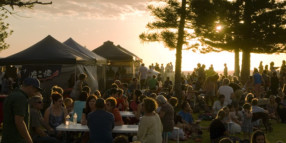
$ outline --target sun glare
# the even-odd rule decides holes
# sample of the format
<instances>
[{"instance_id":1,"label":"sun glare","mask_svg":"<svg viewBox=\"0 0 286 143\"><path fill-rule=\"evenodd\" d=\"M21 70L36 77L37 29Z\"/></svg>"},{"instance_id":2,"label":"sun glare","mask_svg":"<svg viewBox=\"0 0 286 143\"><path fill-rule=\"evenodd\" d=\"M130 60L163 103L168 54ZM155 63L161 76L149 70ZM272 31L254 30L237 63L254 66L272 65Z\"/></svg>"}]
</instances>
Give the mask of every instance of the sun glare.
<instances>
[{"instance_id":1,"label":"sun glare","mask_svg":"<svg viewBox=\"0 0 286 143\"><path fill-rule=\"evenodd\" d=\"M216 26L217 33L218 32L222 30L222 26L220 25Z\"/></svg>"}]
</instances>

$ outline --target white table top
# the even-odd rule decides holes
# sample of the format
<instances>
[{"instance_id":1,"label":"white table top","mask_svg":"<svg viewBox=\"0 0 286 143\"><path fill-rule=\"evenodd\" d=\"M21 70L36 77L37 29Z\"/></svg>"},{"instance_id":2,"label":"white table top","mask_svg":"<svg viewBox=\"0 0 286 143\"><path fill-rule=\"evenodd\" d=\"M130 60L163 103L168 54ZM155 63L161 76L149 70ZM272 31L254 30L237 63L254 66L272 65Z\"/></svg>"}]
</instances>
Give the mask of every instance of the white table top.
<instances>
[{"instance_id":1,"label":"white table top","mask_svg":"<svg viewBox=\"0 0 286 143\"><path fill-rule=\"evenodd\" d=\"M57 127L56 128L57 131L89 131L89 129L87 125L83 125L79 124L75 125L71 125L67 126L63 124L62 124ZM120 126L114 126L113 131L111 132L116 133L137 133L138 131L138 125L124 125Z\"/></svg>"},{"instance_id":2,"label":"white table top","mask_svg":"<svg viewBox=\"0 0 286 143\"><path fill-rule=\"evenodd\" d=\"M134 113L130 111L120 111L120 115L123 117L135 117Z\"/></svg>"}]
</instances>

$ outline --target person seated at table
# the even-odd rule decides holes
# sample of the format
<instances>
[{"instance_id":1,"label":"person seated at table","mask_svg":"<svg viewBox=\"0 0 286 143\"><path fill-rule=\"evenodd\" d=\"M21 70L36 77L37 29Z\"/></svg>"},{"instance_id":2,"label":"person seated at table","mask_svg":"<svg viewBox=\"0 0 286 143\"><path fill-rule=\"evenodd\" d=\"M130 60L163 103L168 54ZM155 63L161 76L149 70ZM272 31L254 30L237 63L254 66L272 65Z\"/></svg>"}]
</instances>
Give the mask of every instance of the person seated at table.
<instances>
[{"instance_id":1,"label":"person seated at table","mask_svg":"<svg viewBox=\"0 0 286 143\"><path fill-rule=\"evenodd\" d=\"M96 100L95 107L95 111L88 114L87 119L87 125L89 129L90 143L112 143L113 138L112 135L112 130L114 126L114 116L109 112L104 111L105 103L104 99L100 98Z\"/></svg>"},{"instance_id":2,"label":"person seated at table","mask_svg":"<svg viewBox=\"0 0 286 143\"><path fill-rule=\"evenodd\" d=\"M97 89L94 93L94 94L97 98L101 98L102 96L100 91L98 90Z\"/></svg>"},{"instance_id":3,"label":"person seated at table","mask_svg":"<svg viewBox=\"0 0 286 143\"><path fill-rule=\"evenodd\" d=\"M86 103L88 104L86 104L84 109L83 110L82 114L81 123L82 125L86 125L87 123L87 118L88 114L94 111L95 111L95 105L97 98L96 96L92 95L91 95L87 98Z\"/></svg>"},{"instance_id":4,"label":"person seated at table","mask_svg":"<svg viewBox=\"0 0 286 143\"><path fill-rule=\"evenodd\" d=\"M51 91L50 102L51 102L50 106L52 106L53 103L52 96L53 93L58 93L62 95L63 95L64 91L60 86L56 85L54 85L53 87L52 85Z\"/></svg>"},{"instance_id":5,"label":"person seated at table","mask_svg":"<svg viewBox=\"0 0 286 143\"><path fill-rule=\"evenodd\" d=\"M124 124L124 123L120 114L120 110L119 112L118 108L116 108L117 102L115 98L114 97L110 97L106 99L106 110L114 115L115 123L114 122L115 126L119 126Z\"/></svg>"},{"instance_id":6,"label":"person seated at table","mask_svg":"<svg viewBox=\"0 0 286 143\"><path fill-rule=\"evenodd\" d=\"M44 117L44 119L45 123L49 125L49 128L53 128L55 130L57 126L58 126L63 123L65 123L65 118L67 115L67 111L63 106L63 96L61 94L57 93L54 93L50 96L52 96L52 102L53 102L52 106L48 107L45 112ZM60 135L60 132L59 134L56 135Z\"/></svg>"},{"instance_id":7,"label":"person seated at table","mask_svg":"<svg viewBox=\"0 0 286 143\"><path fill-rule=\"evenodd\" d=\"M130 107L131 111L132 111L136 114L138 107L139 102L140 104L139 99L139 98L142 94L143 93L139 90L135 90L134 95L133 93L132 100L130 102Z\"/></svg>"},{"instance_id":8,"label":"person seated at table","mask_svg":"<svg viewBox=\"0 0 286 143\"><path fill-rule=\"evenodd\" d=\"M33 96L29 101L30 107L30 134L34 142L49 143L57 143L58 141L56 138L52 137L50 137L48 133L50 133L54 132L54 129L48 126L49 125L45 123L43 117L41 113L41 111L43 108L43 104L42 97L40 96Z\"/></svg>"},{"instance_id":9,"label":"person seated at table","mask_svg":"<svg viewBox=\"0 0 286 143\"><path fill-rule=\"evenodd\" d=\"M74 104L74 113L78 114L77 115L77 122L80 122L82 117L82 112L84 108L86 105L86 101L88 96L89 96L87 92L81 92L79 97L79 101L75 101Z\"/></svg>"},{"instance_id":10,"label":"person seated at table","mask_svg":"<svg viewBox=\"0 0 286 143\"><path fill-rule=\"evenodd\" d=\"M142 109L144 113L144 116L141 118L138 129L137 138L141 143L162 143L162 137L163 127L159 116L155 111L157 108L157 104L155 100L151 98L145 98L142 104Z\"/></svg>"},{"instance_id":11,"label":"person seated at table","mask_svg":"<svg viewBox=\"0 0 286 143\"><path fill-rule=\"evenodd\" d=\"M55 85L51 88L52 92L57 92L62 95L63 95L64 91L60 86L56 85Z\"/></svg>"},{"instance_id":12,"label":"person seated at table","mask_svg":"<svg viewBox=\"0 0 286 143\"><path fill-rule=\"evenodd\" d=\"M137 114L135 114L136 118L139 119L144 113L142 109L143 100L148 97L145 95L141 95L139 98L139 102L137 110Z\"/></svg>"},{"instance_id":13,"label":"person seated at table","mask_svg":"<svg viewBox=\"0 0 286 143\"><path fill-rule=\"evenodd\" d=\"M72 98L65 98L64 101L64 105L67 111L68 115L70 115L71 118L73 114L73 112L74 102Z\"/></svg>"},{"instance_id":14,"label":"person seated at table","mask_svg":"<svg viewBox=\"0 0 286 143\"><path fill-rule=\"evenodd\" d=\"M127 100L127 98L124 94L123 96L123 90L121 89L117 89L116 95L117 94L116 98L117 102L117 107L120 111L124 111L128 110L129 106L128 108L129 104Z\"/></svg>"},{"instance_id":15,"label":"person seated at table","mask_svg":"<svg viewBox=\"0 0 286 143\"><path fill-rule=\"evenodd\" d=\"M81 123L83 125L87 125L87 118L88 114L94 111L95 111L95 105L97 98L96 96L92 95L91 95L87 98L86 103L86 105L84 109L83 110L82 114ZM89 139L89 132L84 132L82 136L81 137L81 143L87 143Z\"/></svg>"},{"instance_id":16,"label":"person seated at table","mask_svg":"<svg viewBox=\"0 0 286 143\"><path fill-rule=\"evenodd\" d=\"M139 121L137 117L139 113L138 112L138 106L140 102L139 103L139 98L142 94L143 93L139 90L135 90L132 96L132 100L130 102L130 111L132 111L134 113L135 117L131 117L129 123L130 124L137 124Z\"/></svg>"}]
</instances>

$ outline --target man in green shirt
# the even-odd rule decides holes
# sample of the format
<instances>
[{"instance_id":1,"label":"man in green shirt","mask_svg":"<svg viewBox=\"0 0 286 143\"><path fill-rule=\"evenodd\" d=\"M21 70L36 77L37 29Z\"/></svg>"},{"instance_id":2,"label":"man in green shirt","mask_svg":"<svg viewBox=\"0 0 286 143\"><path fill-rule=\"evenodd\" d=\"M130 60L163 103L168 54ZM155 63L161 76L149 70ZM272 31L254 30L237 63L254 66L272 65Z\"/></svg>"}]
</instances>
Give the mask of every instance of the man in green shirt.
<instances>
[{"instance_id":1,"label":"man in green shirt","mask_svg":"<svg viewBox=\"0 0 286 143\"><path fill-rule=\"evenodd\" d=\"M149 79L148 84L150 90L157 90L158 80L157 82L156 75L153 75L153 78Z\"/></svg>"},{"instance_id":2,"label":"man in green shirt","mask_svg":"<svg viewBox=\"0 0 286 143\"><path fill-rule=\"evenodd\" d=\"M37 95L39 95L41 90L40 85L40 83L38 79L27 77L23 82L22 86L14 91L5 99L4 104L4 113L3 126L2 143L33 143L33 142L30 135L28 130L29 128L29 113L28 98Z\"/></svg>"}]
</instances>

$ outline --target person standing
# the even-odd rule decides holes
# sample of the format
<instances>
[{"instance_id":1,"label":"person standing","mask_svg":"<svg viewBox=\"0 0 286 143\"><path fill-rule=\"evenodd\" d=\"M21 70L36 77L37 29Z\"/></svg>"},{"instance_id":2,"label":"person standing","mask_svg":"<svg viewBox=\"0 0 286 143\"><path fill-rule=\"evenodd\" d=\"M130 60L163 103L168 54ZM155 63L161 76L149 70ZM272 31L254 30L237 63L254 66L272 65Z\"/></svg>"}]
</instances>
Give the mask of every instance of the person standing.
<instances>
[{"instance_id":1,"label":"person standing","mask_svg":"<svg viewBox=\"0 0 286 143\"><path fill-rule=\"evenodd\" d=\"M264 62L260 61L259 68L259 73L262 74L263 72L263 63Z\"/></svg>"},{"instance_id":2,"label":"person standing","mask_svg":"<svg viewBox=\"0 0 286 143\"><path fill-rule=\"evenodd\" d=\"M29 114L28 98L31 97L38 95L41 90L39 80L35 78L27 77L23 82L22 86L18 89L14 90L5 100L4 105L4 115L3 128L2 139L2 143L33 143L32 139L29 133Z\"/></svg>"},{"instance_id":3,"label":"person standing","mask_svg":"<svg viewBox=\"0 0 286 143\"><path fill-rule=\"evenodd\" d=\"M218 95L222 94L223 95L225 96L224 106L225 106L232 103L232 97L234 96L234 92L233 90L229 85L229 79L225 78L224 80L223 78L223 85L219 87L218 91Z\"/></svg>"},{"instance_id":4,"label":"person standing","mask_svg":"<svg viewBox=\"0 0 286 143\"><path fill-rule=\"evenodd\" d=\"M174 109L172 105L168 103L166 98L162 95L158 95L156 98L157 102L159 106L158 113L161 119L161 120L163 127L163 142L166 143L168 139L168 132L169 132L173 131L174 125L175 124L174 119Z\"/></svg>"},{"instance_id":5,"label":"person standing","mask_svg":"<svg viewBox=\"0 0 286 143\"><path fill-rule=\"evenodd\" d=\"M228 75L228 70L226 62L224 65L224 75L227 79Z\"/></svg>"},{"instance_id":6,"label":"person standing","mask_svg":"<svg viewBox=\"0 0 286 143\"><path fill-rule=\"evenodd\" d=\"M88 114L87 123L88 129L89 127L90 142L93 143L112 143L113 138L112 135L112 130L114 126L114 116L110 113L104 110L105 104L105 100L101 98L100 98L96 100L95 106L96 110L95 111Z\"/></svg>"},{"instance_id":7,"label":"person standing","mask_svg":"<svg viewBox=\"0 0 286 143\"><path fill-rule=\"evenodd\" d=\"M271 78L270 83L270 87L271 95L276 95L277 97L279 88L280 87L279 82L279 78L277 77L277 73L275 72L273 72Z\"/></svg>"},{"instance_id":8,"label":"person standing","mask_svg":"<svg viewBox=\"0 0 286 143\"><path fill-rule=\"evenodd\" d=\"M147 67L146 68L144 63L142 63L139 69L140 81L140 87L141 89L145 89L146 87L146 82L148 70Z\"/></svg>"},{"instance_id":9,"label":"person standing","mask_svg":"<svg viewBox=\"0 0 286 143\"><path fill-rule=\"evenodd\" d=\"M87 79L87 75L83 73L79 75L79 78L75 83L70 96L71 96L71 97L75 102L75 100L79 100L80 95L82 91L82 88L86 79Z\"/></svg>"},{"instance_id":10,"label":"person standing","mask_svg":"<svg viewBox=\"0 0 286 143\"><path fill-rule=\"evenodd\" d=\"M261 96L262 91L261 86L264 82L262 77L258 71L258 69L256 68L254 68L253 78L254 84L254 95L259 99Z\"/></svg>"},{"instance_id":11,"label":"person standing","mask_svg":"<svg viewBox=\"0 0 286 143\"><path fill-rule=\"evenodd\" d=\"M158 80L156 79L156 75L153 75L151 79L148 80L148 84L149 90L154 91L156 91L158 86Z\"/></svg>"}]
</instances>

